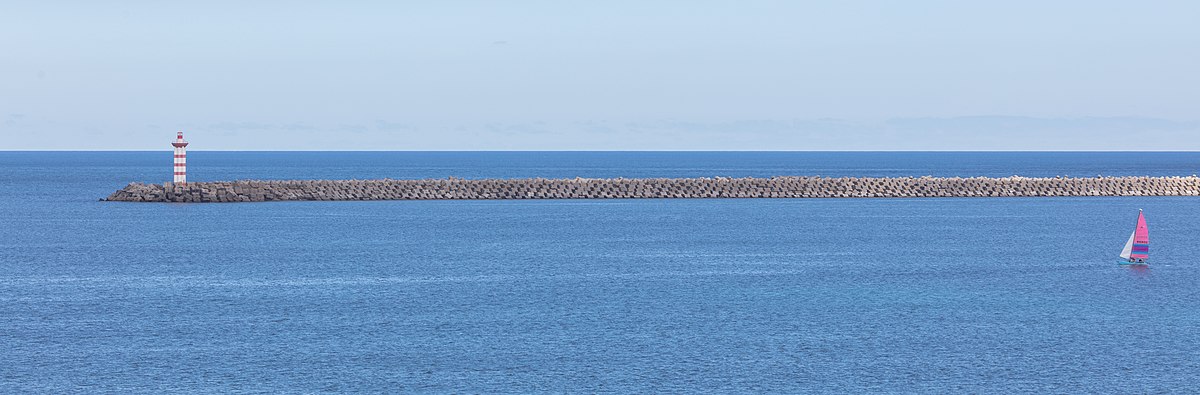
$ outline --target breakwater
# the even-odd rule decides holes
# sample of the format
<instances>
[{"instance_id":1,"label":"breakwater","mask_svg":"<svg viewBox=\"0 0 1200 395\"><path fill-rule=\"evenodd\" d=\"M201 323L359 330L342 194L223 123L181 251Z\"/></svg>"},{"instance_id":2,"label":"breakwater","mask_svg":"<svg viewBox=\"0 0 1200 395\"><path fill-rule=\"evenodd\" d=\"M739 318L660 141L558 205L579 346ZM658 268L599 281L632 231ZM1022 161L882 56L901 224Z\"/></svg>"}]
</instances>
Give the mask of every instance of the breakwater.
<instances>
[{"instance_id":1,"label":"breakwater","mask_svg":"<svg viewBox=\"0 0 1200 395\"><path fill-rule=\"evenodd\" d=\"M407 180L258 180L151 184L131 183L102 200L133 202L198 202L329 201L364 200L606 199L653 198L903 198L926 197L1030 197L1083 196L1200 196L1200 179L1194 175L1187 177L1106 177L1084 178L1056 177L1052 178L1006 177L901 177L887 178L786 176L766 178L707 178L517 179L429 179Z\"/></svg>"}]
</instances>

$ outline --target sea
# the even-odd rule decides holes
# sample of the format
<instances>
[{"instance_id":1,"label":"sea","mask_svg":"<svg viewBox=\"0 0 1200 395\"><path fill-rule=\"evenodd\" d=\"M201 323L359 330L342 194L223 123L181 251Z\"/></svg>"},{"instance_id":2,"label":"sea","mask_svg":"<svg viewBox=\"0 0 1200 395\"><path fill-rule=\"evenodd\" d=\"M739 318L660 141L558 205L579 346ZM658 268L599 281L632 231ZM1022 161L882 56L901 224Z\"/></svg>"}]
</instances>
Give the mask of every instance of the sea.
<instances>
[{"instance_id":1,"label":"sea","mask_svg":"<svg viewBox=\"0 0 1200 395\"><path fill-rule=\"evenodd\" d=\"M0 152L0 393L1194 393L1200 380L1200 197L828 199L704 199L287 202L212 204L123 203L98 201L130 182L162 183L171 179L172 153L160 152ZM1186 176L1200 172L1200 153L973 152L192 152L188 156L189 180L414 178L854 176ZM1144 210L1152 236L1149 268L1119 267L1117 255L1135 226L1139 208Z\"/></svg>"}]
</instances>

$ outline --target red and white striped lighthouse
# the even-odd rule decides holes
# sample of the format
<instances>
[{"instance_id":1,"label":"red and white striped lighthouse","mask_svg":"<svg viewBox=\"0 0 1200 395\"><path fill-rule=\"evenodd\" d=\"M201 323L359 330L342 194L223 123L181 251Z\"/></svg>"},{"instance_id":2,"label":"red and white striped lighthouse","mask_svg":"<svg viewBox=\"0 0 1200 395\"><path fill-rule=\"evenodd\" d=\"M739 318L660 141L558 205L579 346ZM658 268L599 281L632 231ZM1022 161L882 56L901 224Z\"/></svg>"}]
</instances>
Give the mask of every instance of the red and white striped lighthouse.
<instances>
[{"instance_id":1,"label":"red and white striped lighthouse","mask_svg":"<svg viewBox=\"0 0 1200 395\"><path fill-rule=\"evenodd\" d=\"M173 183L186 184L186 147L189 143L184 140L182 130L177 133L177 139L171 144L174 148L174 174Z\"/></svg>"}]
</instances>

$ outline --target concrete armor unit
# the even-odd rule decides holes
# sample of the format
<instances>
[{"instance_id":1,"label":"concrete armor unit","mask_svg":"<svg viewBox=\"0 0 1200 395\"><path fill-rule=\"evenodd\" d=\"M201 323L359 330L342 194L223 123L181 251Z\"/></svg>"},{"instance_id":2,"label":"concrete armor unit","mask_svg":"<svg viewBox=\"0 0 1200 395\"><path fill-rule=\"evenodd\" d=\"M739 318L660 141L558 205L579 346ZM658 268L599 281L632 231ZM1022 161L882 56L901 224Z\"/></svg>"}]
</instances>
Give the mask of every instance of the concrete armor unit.
<instances>
[{"instance_id":1,"label":"concrete armor unit","mask_svg":"<svg viewBox=\"0 0 1200 395\"><path fill-rule=\"evenodd\" d=\"M768 178L737 178L573 179L390 179L368 180L290 180L210 182L196 182L169 189L164 185L132 183L105 199L111 201L161 202L247 202L305 200L424 200L457 199L626 199L649 198L864 198L1092 196L1200 196L1200 177L1159 177L1037 178L1019 177L989 178L984 177L962 178L907 177L885 178L780 176Z\"/></svg>"},{"instance_id":2,"label":"concrete armor unit","mask_svg":"<svg viewBox=\"0 0 1200 395\"><path fill-rule=\"evenodd\" d=\"M171 144L174 148L174 172L173 183L186 184L186 146L189 144L184 139L182 130L177 133L177 139Z\"/></svg>"}]
</instances>

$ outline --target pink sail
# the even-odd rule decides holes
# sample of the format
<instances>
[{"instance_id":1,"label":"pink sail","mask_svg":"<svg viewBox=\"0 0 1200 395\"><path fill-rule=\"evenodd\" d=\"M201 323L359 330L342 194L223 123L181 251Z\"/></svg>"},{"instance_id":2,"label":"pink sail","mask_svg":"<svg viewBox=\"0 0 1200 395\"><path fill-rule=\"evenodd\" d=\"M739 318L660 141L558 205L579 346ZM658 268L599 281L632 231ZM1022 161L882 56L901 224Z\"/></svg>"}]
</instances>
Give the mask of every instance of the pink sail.
<instances>
[{"instance_id":1,"label":"pink sail","mask_svg":"<svg viewBox=\"0 0 1200 395\"><path fill-rule=\"evenodd\" d=\"M1134 233L1133 240L1133 244L1130 253L1130 258L1144 260L1148 258L1149 246L1149 242L1148 229L1145 218L1143 213L1139 212L1137 227Z\"/></svg>"}]
</instances>

